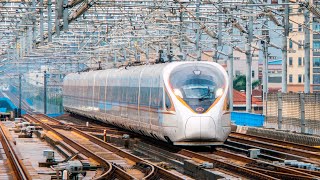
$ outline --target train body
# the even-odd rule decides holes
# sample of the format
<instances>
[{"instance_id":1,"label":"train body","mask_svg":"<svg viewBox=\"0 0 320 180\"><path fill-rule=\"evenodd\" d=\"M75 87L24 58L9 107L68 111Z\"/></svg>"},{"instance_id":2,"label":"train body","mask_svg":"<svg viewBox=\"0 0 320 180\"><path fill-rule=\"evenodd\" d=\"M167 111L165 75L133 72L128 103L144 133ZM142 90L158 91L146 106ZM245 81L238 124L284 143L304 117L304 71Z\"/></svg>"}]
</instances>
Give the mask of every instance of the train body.
<instances>
[{"instance_id":1,"label":"train body","mask_svg":"<svg viewBox=\"0 0 320 180\"><path fill-rule=\"evenodd\" d=\"M65 78L63 86L63 103L66 111L88 117L124 128L141 134L172 143L175 145L211 145L220 144L225 141L231 130L230 118L222 118L225 108L228 89L228 80L227 73L221 65L213 62L173 62L163 64L136 66L125 68L113 69L69 74Z\"/></svg>"}]
</instances>

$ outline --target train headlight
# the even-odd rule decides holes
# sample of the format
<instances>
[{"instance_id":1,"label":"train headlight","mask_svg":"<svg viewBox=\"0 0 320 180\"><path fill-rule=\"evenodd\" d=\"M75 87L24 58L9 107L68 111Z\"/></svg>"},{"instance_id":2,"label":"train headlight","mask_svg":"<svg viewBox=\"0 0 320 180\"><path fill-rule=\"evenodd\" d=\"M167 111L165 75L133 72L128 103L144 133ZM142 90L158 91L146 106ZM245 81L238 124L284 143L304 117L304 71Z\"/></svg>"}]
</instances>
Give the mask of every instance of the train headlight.
<instances>
[{"instance_id":1,"label":"train headlight","mask_svg":"<svg viewBox=\"0 0 320 180\"><path fill-rule=\"evenodd\" d=\"M215 93L216 97L218 97L222 95L223 93L223 89L222 88L218 88Z\"/></svg>"},{"instance_id":2,"label":"train headlight","mask_svg":"<svg viewBox=\"0 0 320 180\"><path fill-rule=\"evenodd\" d=\"M179 98L183 98L182 92L178 89L173 89L173 91L175 95L181 97Z\"/></svg>"}]
</instances>

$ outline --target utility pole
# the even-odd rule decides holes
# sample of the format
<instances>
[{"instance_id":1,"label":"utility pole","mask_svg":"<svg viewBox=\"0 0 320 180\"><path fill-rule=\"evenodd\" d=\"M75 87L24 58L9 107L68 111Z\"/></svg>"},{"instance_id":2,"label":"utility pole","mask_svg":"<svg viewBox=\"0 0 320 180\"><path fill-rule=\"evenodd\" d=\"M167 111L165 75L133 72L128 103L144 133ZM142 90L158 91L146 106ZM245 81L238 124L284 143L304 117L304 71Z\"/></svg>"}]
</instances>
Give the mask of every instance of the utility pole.
<instances>
[{"instance_id":1,"label":"utility pole","mask_svg":"<svg viewBox=\"0 0 320 180\"><path fill-rule=\"evenodd\" d=\"M48 113L47 112L47 74L45 70L44 72L44 114Z\"/></svg>"},{"instance_id":2,"label":"utility pole","mask_svg":"<svg viewBox=\"0 0 320 180\"><path fill-rule=\"evenodd\" d=\"M221 46L222 44L222 25L223 21L222 16L223 16L222 11L222 5L220 0L218 6L219 9L218 14L219 18L218 27L218 46Z\"/></svg>"},{"instance_id":3,"label":"utility pole","mask_svg":"<svg viewBox=\"0 0 320 180\"><path fill-rule=\"evenodd\" d=\"M304 11L304 18L305 20L304 25L305 41L304 45L305 57L305 64L304 62L305 70L305 74L304 91L306 93L310 93L310 30L309 32L310 24L310 13L309 11L305 6ZM308 3L309 1L307 0L306 2Z\"/></svg>"},{"instance_id":4,"label":"utility pole","mask_svg":"<svg viewBox=\"0 0 320 180\"><path fill-rule=\"evenodd\" d=\"M45 0L40 0L40 8L41 6L40 13L40 45L43 45L44 39L43 34L44 36L44 24L43 17L44 19L43 12L43 7L42 9L43 5L43 1Z\"/></svg>"},{"instance_id":5,"label":"utility pole","mask_svg":"<svg viewBox=\"0 0 320 180\"><path fill-rule=\"evenodd\" d=\"M265 30L263 31L266 36L265 41L262 41L263 45L263 79L263 103L265 104L267 100L268 86L268 43L270 43L270 41L269 30ZM266 28L268 24L268 19L266 19L264 23L263 29L267 29ZM263 114L266 115L266 105L263 109Z\"/></svg>"},{"instance_id":6,"label":"utility pole","mask_svg":"<svg viewBox=\"0 0 320 180\"><path fill-rule=\"evenodd\" d=\"M34 45L34 44L36 41L36 18L35 14L32 16L31 15L32 21L32 25L33 23L32 30L32 49ZM36 0L32 0L32 6L33 8L32 12L34 13L36 12Z\"/></svg>"},{"instance_id":7,"label":"utility pole","mask_svg":"<svg viewBox=\"0 0 320 180\"><path fill-rule=\"evenodd\" d=\"M182 48L183 44L183 36L182 38L183 32L182 34L183 28L183 9L181 3L180 5L180 13L179 20L180 24L179 29L179 50L181 54L183 50Z\"/></svg>"},{"instance_id":8,"label":"utility pole","mask_svg":"<svg viewBox=\"0 0 320 180\"><path fill-rule=\"evenodd\" d=\"M214 62L218 63L218 45L216 43L212 46L214 46L214 50L213 57Z\"/></svg>"},{"instance_id":9,"label":"utility pole","mask_svg":"<svg viewBox=\"0 0 320 180\"><path fill-rule=\"evenodd\" d=\"M20 76L22 76L20 72L19 77L19 106L18 110L17 114L18 112L18 117L21 117L22 101L22 85L21 80L22 82L22 77Z\"/></svg>"},{"instance_id":10,"label":"utility pole","mask_svg":"<svg viewBox=\"0 0 320 180\"><path fill-rule=\"evenodd\" d=\"M50 0L48 0L47 4L48 2L48 42L52 42L52 21L51 23L52 17L52 1Z\"/></svg>"},{"instance_id":11,"label":"utility pole","mask_svg":"<svg viewBox=\"0 0 320 180\"><path fill-rule=\"evenodd\" d=\"M246 48L246 66L247 70L246 77L246 111L250 113L251 112L252 104L251 100L252 88L252 69L251 65L252 63L252 59L251 46L253 38L253 18L252 14L249 18L249 23L247 27L248 34Z\"/></svg>"},{"instance_id":12,"label":"utility pole","mask_svg":"<svg viewBox=\"0 0 320 180\"><path fill-rule=\"evenodd\" d=\"M69 24L68 19L68 0L63 0L63 28L64 32L67 32L69 27L68 26L68 22Z\"/></svg>"},{"instance_id":13,"label":"utility pole","mask_svg":"<svg viewBox=\"0 0 320 180\"><path fill-rule=\"evenodd\" d=\"M287 42L287 37L289 33L289 4L288 6L289 0L285 0L285 8L283 22L284 29L283 33L283 37L282 41L283 45L282 54L283 55L282 58L282 92L285 93L287 92L287 49L288 51Z\"/></svg>"},{"instance_id":14,"label":"utility pole","mask_svg":"<svg viewBox=\"0 0 320 180\"><path fill-rule=\"evenodd\" d=\"M231 38L231 42L229 48L229 58L228 56L229 60L228 68L229 80L229 111L233 112L233 54L232 39L233 31L233 27L231 26L232 30L231 28L230 34L229 32Z\"/></svg>"},{"instance_id":15,"label":"utility pole","mask_svg":"<svg viewBox=\"0 0 320 180\"><path fill-rule=\"evenodd\" d=\"M60 35L60 19L61 11L62 5L61 7L62 3L62 0L56 0L55 13L56 13L55 16L55 28L57 37L61 36Z\"/></svg>"},{"instance_id":16,"label":"utility pole","mask_svg":"<svg viewBox=\"0 0 320 180\"><path fill-rule=\"evenodd\" d=\"M197 57L197 61L201 61L201 54L199 45L200 39L200 27L201 26L197 25L196 36L196 47ZM200 0L197 0L196 3L196 19L199 20L199 14L200 4Z\"/></svg>"}]
</instances>

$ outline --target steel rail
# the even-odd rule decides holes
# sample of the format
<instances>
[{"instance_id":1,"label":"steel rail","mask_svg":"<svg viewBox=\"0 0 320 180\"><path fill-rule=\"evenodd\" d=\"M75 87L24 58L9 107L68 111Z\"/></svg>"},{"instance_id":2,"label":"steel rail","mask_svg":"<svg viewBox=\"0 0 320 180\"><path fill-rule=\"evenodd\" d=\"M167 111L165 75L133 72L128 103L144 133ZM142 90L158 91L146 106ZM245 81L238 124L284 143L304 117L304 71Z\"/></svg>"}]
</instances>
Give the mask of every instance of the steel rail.
<instances>
[{"instance_id":1,"label":"steel rail","mask_svg":"<svg viewBox=\"0 0 320 180\"><path fill-rule=\"evenodd\" d=\"M214 159L188 150L183 149L178 152L178 154L180 154L186 156L190 158L195 158L212 163L217 164L218 166L230 171L235 172L240 175L248 177L254 179L266 179L264 180L278 179L256 171L234 164L217 159Z\"/></svg>"},{"instance_id":2,"label":"steel rail","mask_svg":"<svg viewBox=\"0 0 320 180\"><path fill-rule=\"evenodd\" d=\"M288 179L319 179L320 172L303 169L297 168L279 166L258 160L252 159L244 156L240 156L236 154L227 151L221 150L219 147L217 150L212 153L219 156L220 156L237 160L244 162L249 165L245 166L245 168L255 171L254 167L255 168L268 167L267 169L262 169L257 172L261 172L263 174L267 174L277 178ZM85 130L86 126L82 126L72 125L74 127L81 130ZM51 121L58 123L61 122L54 119L50 118ZM94 126L95 128L102 129L101 126ZM294 178L290 178L294 173ZM270 168L272 168L272 171L270 171Z\"/></svg>"},{"instance_id":3,"label":"steel rail","mask_svg":"<svg viewBox=\"0 0 320 180\"><path fill-rule=\"evenodd\" d=\"M270 143L281 145L288 147L292 147L298 149L304 150L312 152L320 152L320 149L312 146L304 145L296 143L279 140L265 137L254 135L243 134L241 133L232 132L230 135L230 137L243 137L258 140Z\"/></svg>"},{"instance_id":4,"label":"steel rail","mask_svg":"<svg viewBox=\"0 0 320 180\"><path fill-rule=\"evenodd\" d=\"M291 178L287 178L294 174L295 178L295 179L299 179L303 180L308 179L320 179L320 177L317 177L316 173L314 174L313 174L309 171L304 171L304 169L295 168L291 168L282 166L275 165L270 163L259 160L253 159L233 153L224 150L218 149L212 153L219 156L220 156L237 160L247 163L247 164L246 168L254 170L254 168L261 167L268 167L268 169L272 168L273 172L265 171L265 169L261 169L259 172L263 173L266 172L271 175L275 177L283 179L283 178L288 179L293 179Z\"/></svg>"},{"instance_id":5,"label":"steel rail","mask_svg":"<svg viewBox=\"0 0 320 180\"><path fill-rule=\"evenodd\" d=\"M264 175L267 174L276 178L284 179L296 179L300 180L305 179L317 179L320 177L315 177L319 175L319 173L306 170L302 169L285 167L275 165L265 162L238 155L230 152L218 149L212 153L216 154L216 155L241 161L246 163L249 164L243 168L245 168L256 172L255 168L261 169L260 170L261 171L257 171ZM60 123L61 122L53 118L50 118L46 116L41 114L41 117L56 123ZM79 129L78 126L73 125L73 127L79 130ZM79 126L79 127L84 128L87 126ZM262 169L260 168L267 167L269 167L266 169ZM83 135L87 138L90 139L90 137ZM81 134L84 132L79 132L77 133ZM293 177L289 178L294 174L294 178ZM99 128L99 125L95 127ZM270 171L270 168L272 168L272 171ZM82 129L80 130L84 130L86 129ZM99 138L93 137L97 139ZM103 142L103 141L99 139L99 140ZM239 166L242 167L244 166Z\"/></svg>"},{"instance_id":6,"label":"steel rail","mask_svg":"<svg viewBox=\"0 0 320 180\"><path fill-rule=\"evenodd\" d=\"M98 138L94 136L84 132L74 126L68 126L68 128L77 133L88 139L92 142L116 154L124 158L128 158L136 163L140 163L145 164L151 167L152 169L147 176L146 175L143 179L147 180L158 179L158 175L163 178L173 180L182 180L184 179L162 168L142 159L139 157L126 152L118 148L117 147L105 142ZM55 122L60 123L60 121L42 114L41 114L37 116L39 116L48 120Z\"/></svg>"},{"instance_id":7,"label":"steel rail","mask_svg":"<svg viewBox=\"0 0 320 180\"><path fill-rule=\"evenodd\" d=\"M318 160L319 162L320 158L320 154L317 154L317 152L314 152L306 151L294 148L287 146L284 144L280 145L278 144L274 144L270 142L266 142L263 140L259 141L249 137L239 137L241 136L236 137L235 135L230 135L227 140L243 143L248 144L246 145L251 145L264 148L273 150L277 151L291 154L296 155L307 158L314 158Z\"/></svg>"},{"instance_id":8,"label":"steel rail","mask_svg":"<svg viewBox=\"0 0 320 180\"><path fill-rule=\"evenodd\" d=\"M74 125L70 125L66 124L69 126L74 127L78 129L83 131L88 132L103 133L105 129L107 133L107 134L120 135L126 134L131 135L135 135L132 133L120 130L118 130L107 128L95 126L82 126ZM57 128L62 129L66 127L66 125L50 125L54 128Z\"/></svg>"},{"instance_id":9,"label":"steel rail","mask_svg":"<svg viewBox=\"0 0 320 180\"><path fill-rule=\"evenodd\" d=\"M270 175L281 179L296 180L313 180L317 178L308 177L300 175L293 174L280 172L276 172L272 170L263 169L254 167L247 167L247 168L252 170L255 171L266 174L270 174Z\"/></svg>"},{"instance_id":10,"label":"steel rail","mask_svg":"<svg viewBox=\"0 0 320 180\"><path fill-rule=\"evenodd\" d=\"M49 131L53 132L57 135L67 143L78 150L85 155L94 159L102 165L107 168L109 169L100 176L95 179L113 179L116 177L127 180L135 179L135 178L128 174L126 172L119 168L113 165L109 162L103 159L102 157L95 154L81 145L70 139L57 131L49 125L42 122L36 118L32 117L32 116L27 114L23 116L25 119L38 123L45 129Z\"/></svg>"},{"instance_id":11,"label":"steel rail","mask_svg":"<svg viewBox=\"0 0 320 180\"><path fill-rule=\"evenodd\" d=\"M0 124L0 140L1 142L6 155L9 160L17 179L26 180L32 179L29 173L26 168L18 157L10 143L6 136L2 126L2 124Z\"/></svg>"}]
</instances>

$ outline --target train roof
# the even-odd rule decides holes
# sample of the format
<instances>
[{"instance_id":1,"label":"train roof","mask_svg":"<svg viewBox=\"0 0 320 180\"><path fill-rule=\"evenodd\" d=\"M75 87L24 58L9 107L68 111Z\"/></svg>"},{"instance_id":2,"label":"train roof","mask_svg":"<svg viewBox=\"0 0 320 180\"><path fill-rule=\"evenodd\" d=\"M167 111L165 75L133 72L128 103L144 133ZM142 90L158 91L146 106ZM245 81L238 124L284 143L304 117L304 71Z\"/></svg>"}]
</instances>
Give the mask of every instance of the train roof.
<instances>
[{"instance_id":1,"label":"train roof","mask_svg":"<svg viewBox=\"0 0 320 180\"><path fill-rule=\"evenodd\" d=\"M130 66L117 68L113 68L109 69L92 71L87 72L75 73L68 74L65 78L66 79L78 79L78 78L82 79L81 76L87 76L85 77L92 76L102 73L102 74L110 72L111 73L120 73L124 71L128 72L129 75L131 73L136 74L133 72L140 71L149 71L153 73L154 74L159 73L160 75L164 68L169 67L167 66L175 67L179 65L186 64L194 63L195 64L218 64L213 62L197 61L181 61L179 62L164 63L158 64L150 64L138 66Z\"/></svg>"}]
</instances>

